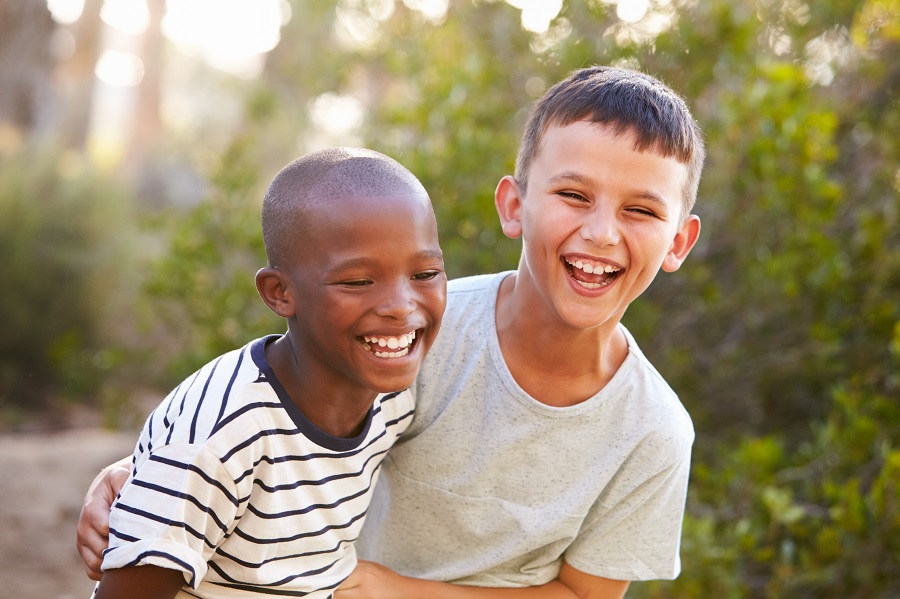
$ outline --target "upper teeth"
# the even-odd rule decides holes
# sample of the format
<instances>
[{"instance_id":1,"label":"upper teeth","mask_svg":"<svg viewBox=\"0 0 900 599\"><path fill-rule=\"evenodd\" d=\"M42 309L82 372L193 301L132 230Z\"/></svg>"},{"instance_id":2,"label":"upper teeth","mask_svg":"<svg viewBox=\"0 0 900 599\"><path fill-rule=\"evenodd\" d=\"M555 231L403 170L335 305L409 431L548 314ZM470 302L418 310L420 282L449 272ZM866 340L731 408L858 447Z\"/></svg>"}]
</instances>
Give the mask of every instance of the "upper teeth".
<instances>
[{"instance_id":1,"label":"upper teeth","mask_svg":"<svg viewBox=\"0 0 900 599\"><path fill-rule=\"evenodd\" d=\"M382 347L386 347L392 349L405 348L412 344L412 343L415 338L415 331L396 337L383 337L365 336L364 338L365 342Z\"/></svg>"},{"instance_id":2,"label":"upper teeth","mask_svg":"<svg viewBox=\"0 0 900 599\"><path fill-rule=\"evenodd\" d=\"M600 264L601 263L594 264L581 260L573 261L566 259L567 263L589 274L610 273L616 272L621 269L608 265Z\"/></svg>"}]
</instances>

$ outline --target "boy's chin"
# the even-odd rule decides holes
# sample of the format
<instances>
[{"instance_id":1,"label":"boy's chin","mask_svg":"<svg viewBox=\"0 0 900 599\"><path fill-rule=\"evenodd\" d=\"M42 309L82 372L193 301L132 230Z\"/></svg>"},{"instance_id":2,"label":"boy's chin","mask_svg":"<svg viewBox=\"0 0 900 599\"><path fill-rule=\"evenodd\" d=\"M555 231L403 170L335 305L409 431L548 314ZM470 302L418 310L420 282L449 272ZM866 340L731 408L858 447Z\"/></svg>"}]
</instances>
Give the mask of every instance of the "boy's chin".
<instances>
[{"instance_id":1,"label":"boy's chin","mask_svg":"<svg viewBox=\"0 0 900 599\"><path fill-rule=\"evenodd\" d=\"M400 392L405 390L412 386L418 373L417 367L414 374L405 374L401 376L375 377L371 382L371 388L375 390L380 394Z\"/></svg>"}]
</instances>

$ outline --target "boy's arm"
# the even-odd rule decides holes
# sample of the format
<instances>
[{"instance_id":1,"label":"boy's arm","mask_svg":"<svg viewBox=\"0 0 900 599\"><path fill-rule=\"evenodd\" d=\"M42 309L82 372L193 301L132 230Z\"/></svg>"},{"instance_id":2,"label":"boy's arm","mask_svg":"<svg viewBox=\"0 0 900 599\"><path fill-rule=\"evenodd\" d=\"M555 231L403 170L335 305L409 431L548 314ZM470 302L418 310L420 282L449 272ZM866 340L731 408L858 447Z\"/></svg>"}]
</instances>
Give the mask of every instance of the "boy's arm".
<instances>
[{"instance_id":1,"label":"boy's arm","mask_svg":"<svg viewBox=\"0 0 900 599\"><path fill-rule=\"evenodd\" d=\"M131 599L173 599L185 582L182 571L149 565L140 566L120 568L107 571L100 583L94 599L120 599L124 597Z\"/></svg>"},{"instance_id":2,"label":"boy's arm","mask_svg":"<svg viewBox=\"0 0 900 599\"><path fill-rule=\"evenodd\" d=\"M90 579L99 581L104 574L101 570L102 554L109 544L109 518L111 506L130 475L131 467L131 457L126 457L102 469L92 482L85 496L84 503L78 520L76 546L85 564L85 571Z\"/></svg>"},{"instance_id":3,"label":"boy's arm","mask_svg":"<svg viewBox=\"0 0 900 599\"><path fill-rule=\"evenodd\" d=\"M558 579L544 585L522 588L485 588L430 581L403 576L377 563L360 561L356 569L335 593L335 599L413 599L421 597L432 599L622 599L630 582L589 575L576 569L563 562Z\"/></svg>"}]
</instances>

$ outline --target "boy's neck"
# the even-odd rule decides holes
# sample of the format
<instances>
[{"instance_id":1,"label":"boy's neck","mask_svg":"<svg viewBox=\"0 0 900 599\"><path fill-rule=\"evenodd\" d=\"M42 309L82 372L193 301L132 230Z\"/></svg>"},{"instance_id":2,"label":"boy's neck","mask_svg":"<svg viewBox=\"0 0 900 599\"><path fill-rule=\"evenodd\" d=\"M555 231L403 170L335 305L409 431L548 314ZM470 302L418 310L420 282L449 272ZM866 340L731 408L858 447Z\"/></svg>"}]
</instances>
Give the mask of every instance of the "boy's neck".
<instances>
[{"instance_id":1,"label":"boy's neck","mask_svg":"<svg viewBox=\"0 0 900 599\"><path fill-rule=\"evenodd\" d=\"M505 362L516 382L535 400L551 406L564 407L580 403L595 395L610 381L628 355L628 343L616 320L588 330L576 330L550 318L543 318L541 313L516 281L517 275L513 273L501 283L497 301L496 317L498 338Z\"/></svg>"},{"instance_id":2,"label":"boy's neck","mask_svg":"<svg viewBox=\"0 0 900 599\"><path fill-rule=\"evenodd\" d=\"M308 420L324 432L335 437L351 438L360 434L377 393L371 390L348 386L342 389L339 385L327 383L312 373L304 371L302 361L298 359L287 334L268 344L265 351L265 356L275 375L293 402Z\"/></svg>"}]
</instances>

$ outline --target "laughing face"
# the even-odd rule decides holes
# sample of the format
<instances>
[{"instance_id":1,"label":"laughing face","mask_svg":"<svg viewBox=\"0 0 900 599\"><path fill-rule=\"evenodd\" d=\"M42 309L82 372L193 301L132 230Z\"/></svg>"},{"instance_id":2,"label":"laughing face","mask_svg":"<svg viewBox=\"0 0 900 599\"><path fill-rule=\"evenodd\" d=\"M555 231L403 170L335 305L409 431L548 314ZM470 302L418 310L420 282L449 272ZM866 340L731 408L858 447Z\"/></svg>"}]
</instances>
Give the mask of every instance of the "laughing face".
<instances>
[{"instance_id":1,"label":"laughing face","mask_svg":"<svg viewBox=\"0 0 900 599\"><path fill-rule=\"evenodd\" d=\"M385 392L401 390L411 385L439 329L446 301L446 279L434 216L426 196L401 194L393 196L344 198L338 209L321 206L313 207L315 227L300 243L302 248L287 274L296 316L289 320L299 363L308 378L328 384L334 390L356 388Z\"/></svg>"},{"instance_id":2,"label":"laughing face","mask_svg":"<svg viewBox=\"0 0 900 599\"><path fill-rule=\"evenodd\" d=\"M629 304L648 287L659 270L676 271L700 234L697 216L682 217L682 194L688 168L674 158L665 158L652 151L641 152L634 150L634 134L628 131L618 135L602 125L581 121L562 127L550 127L543 137L541 148L529 171L527 191L523 195L514 179L507 177L498 185L496 201L505 233L511 237L523 236L523 249L516 286L522 285L534 314L547 316L544 320L583 330L608 323L616 325Z\"/></svg>"}]
</instances>

